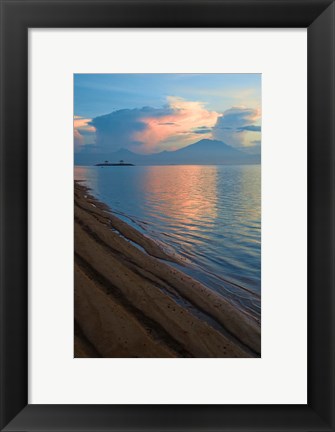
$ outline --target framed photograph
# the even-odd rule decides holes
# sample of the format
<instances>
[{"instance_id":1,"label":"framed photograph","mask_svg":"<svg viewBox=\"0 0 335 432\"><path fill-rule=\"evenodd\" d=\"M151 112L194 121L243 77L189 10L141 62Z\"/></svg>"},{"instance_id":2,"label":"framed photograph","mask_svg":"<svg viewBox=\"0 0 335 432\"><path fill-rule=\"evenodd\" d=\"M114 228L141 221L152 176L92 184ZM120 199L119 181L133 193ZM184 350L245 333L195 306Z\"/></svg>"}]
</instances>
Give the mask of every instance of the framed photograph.
<instances>
[{"instance_id":1,"label":"framed photograph","mask_svg":"<svg viewBox=\"0 0 335 432\"><path fill-rule=\"evenodd\" d=\"M21 1L1 0L1 320L1 431L69 430L334 430L333 326L334 304L334 2L329 0L208 2L202 1Z\"/></svg>"}]
</instances>

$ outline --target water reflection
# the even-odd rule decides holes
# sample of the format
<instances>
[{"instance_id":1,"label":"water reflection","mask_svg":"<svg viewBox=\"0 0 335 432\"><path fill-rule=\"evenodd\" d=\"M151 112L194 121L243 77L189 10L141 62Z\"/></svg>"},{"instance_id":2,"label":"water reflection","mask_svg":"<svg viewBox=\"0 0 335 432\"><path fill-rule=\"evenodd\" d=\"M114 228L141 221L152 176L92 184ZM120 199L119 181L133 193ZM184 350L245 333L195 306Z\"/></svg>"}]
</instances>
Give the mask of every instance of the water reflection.
<instances>
[{"instance_id":1,"label":"water reflection","mask_svg":"<svg viewBox=\"0 0 335 432\"><path fill-rule=\"evenodd\" d=\"M192 266L185 270L215 290L228 296L233 302L256 315L260 314L261 238L261 174L260 166L159 166L137 167L75 167L75 178L84 180L96 196L108 204L115 211L120 213L132 224L175 249Z\"/></svg>"},{"instance_id":2,"label":"water reflection","mask_svg":"<svg viewBox=\"0 0 335 432\"><path fill-rule=\"evenodd\" d=\"M94 191L96 198L99 194L99 181L100 177L98 174L97 167L75 166L74 169L74 179L81 182L90 188Z\"/></svg>"},{"instance_id":3,"label":"water reflection","mask_svg":"<svg viewBox=\"0 0 335 432\"><path fill-rule=\"evenodd\" d=\"M185 166L181 170L179 166L164 166L162 167L150 167L141 178L142 183L141 187L146 191L147 206L161 219L168 219L170 224L176 227L181 226L186 230L197 230L199 226L205 227L213 224L217 216L217 167L209 167L205 173L201 166Z\"/></svg>"}]
</instances>

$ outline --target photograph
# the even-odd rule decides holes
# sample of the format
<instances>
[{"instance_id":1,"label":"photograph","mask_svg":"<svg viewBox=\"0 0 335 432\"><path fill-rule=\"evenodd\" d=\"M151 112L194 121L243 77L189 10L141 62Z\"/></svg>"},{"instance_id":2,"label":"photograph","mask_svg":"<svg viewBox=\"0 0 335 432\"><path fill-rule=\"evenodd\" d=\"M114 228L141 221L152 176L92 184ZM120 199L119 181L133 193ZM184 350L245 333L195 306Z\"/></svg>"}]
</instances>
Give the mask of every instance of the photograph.
<instances>
[{"instance_id":1,"label":"photograph","mask_svg":"<svg viewBox=\"0 0 335 432\"><path fill-rule=\"evenodd\" d=\"M73 357L78 358L261 358L261 179L262 73L231 73L107 73L95 74L77 73L73 75L74 218L74 342Z\"/></svg>"}]
</instances>

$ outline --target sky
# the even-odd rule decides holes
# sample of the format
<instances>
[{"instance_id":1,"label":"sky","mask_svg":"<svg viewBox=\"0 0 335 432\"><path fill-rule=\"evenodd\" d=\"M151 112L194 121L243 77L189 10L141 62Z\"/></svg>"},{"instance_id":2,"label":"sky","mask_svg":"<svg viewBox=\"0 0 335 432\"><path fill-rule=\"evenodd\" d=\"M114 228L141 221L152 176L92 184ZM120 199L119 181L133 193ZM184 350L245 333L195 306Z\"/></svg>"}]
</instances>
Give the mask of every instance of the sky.
<instances>
[{"instance_id":1,"label":"sky","mask_svg":"<svg viewBox=\"0 0 335 432\"><path fill-rule=\"evenodd\" d=\"M222 141L226 144L249 153L260 153L261 139L261 74L74 74L74 148L76 153L86 152L103 153L112 152L124 148L140 154L153 154L164 150L173 151L194 143L204 138Z\"/></svg>"}]
</instances>

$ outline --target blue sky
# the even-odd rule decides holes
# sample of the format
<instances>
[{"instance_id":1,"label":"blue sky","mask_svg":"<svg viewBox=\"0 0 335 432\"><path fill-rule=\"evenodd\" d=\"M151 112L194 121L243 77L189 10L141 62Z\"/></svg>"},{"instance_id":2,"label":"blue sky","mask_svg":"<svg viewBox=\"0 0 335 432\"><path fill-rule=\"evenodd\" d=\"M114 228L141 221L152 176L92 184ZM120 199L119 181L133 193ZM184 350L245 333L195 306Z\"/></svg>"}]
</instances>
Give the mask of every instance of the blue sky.
<instances>
[{"instance_id":1,"label":"blue sky","mask_svg":"<svg viewBox=\"0 0 335 432\"><path fill-rule=\"evenodd\" d=\"M150 153L166 150L175 150L203 138L217 139L235 147L260 149L261 101L261 74L74 74L74 136L76 152L86 151L89 146L102 151L113 151L123 147L139 153Z\"/></svg>"}]
</instances>

